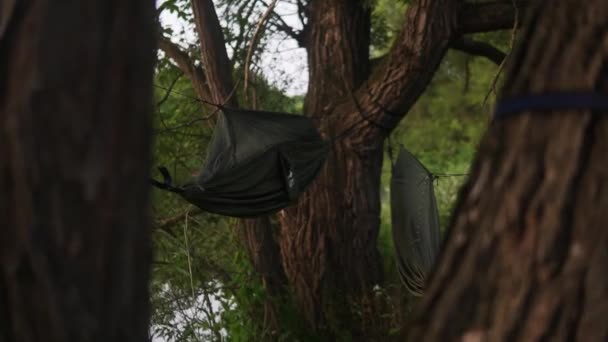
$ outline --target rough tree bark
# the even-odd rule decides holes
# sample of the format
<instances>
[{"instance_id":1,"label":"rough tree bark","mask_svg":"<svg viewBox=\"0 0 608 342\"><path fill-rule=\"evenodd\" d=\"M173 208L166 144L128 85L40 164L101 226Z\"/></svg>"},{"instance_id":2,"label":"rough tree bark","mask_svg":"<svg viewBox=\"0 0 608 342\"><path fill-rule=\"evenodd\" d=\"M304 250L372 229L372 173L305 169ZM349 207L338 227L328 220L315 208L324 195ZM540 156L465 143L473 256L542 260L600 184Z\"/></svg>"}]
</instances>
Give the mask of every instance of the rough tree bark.
<instances>
[{"instance_id":1,"label":"rough tree bark","mask_svg":"<svg viewBox=\"0 0 608 342\"><path fill-rule=\"evenodd\" d=\"M130 1L108 0L59 2L33 0L16 2L10 14L2 13L0 39L0 222L3 231L0 241L0 341L148 341L149 322L148 284L151 255L149 235L147 174L149 169L150 127L155 36L154 31L154 2L146 0Z\"/></svg>"},{"instance_id":2,"label":"rough tree bark","mask_svg":"<svg viewBox=\"0 0 608 342\"><path fill-rule=\"evenodd\" d=\"M329 315L335 312L343 317L332 318L347 326L355 326L353 314L340 309L349 307L343 300L357 302L367 295L374 285L382 283L382 266L376 245L380 220L379 187L383 152L382 147L385 136L398 122L400 117L390 121L384 119L382 107L392 111L405 112L423 91L447 49L450 38L455 28L455 1L419 1L411 6L406 15L406 23L392 50L373 75L368 75L368 37L349 40L347 44L331 40L354 36L350 33L355 25L367 25L364 31L369 34L369 10L364 0L350 5L343 1L324 2L314 1L309 4L311 23L307 48L311 65L306 114L320 121L320 127L328 137L349 133L335 141L326 165L318 179L296 206L287 209L282 218L281 248L286 272L312 325L322 327ZM333 89L330 97L323 97L318 93ZM395 108L407 98L411 103ZM360 9L353 15L353 7ZM329 66L334 72L327 72Z\"/></svg>"},{"instance_id":3,"label":"rough tree bark","mask_svg":"<svg viewBox=\"0 0 608 342\"><path fill-rule=\"evenodd\" d=\"M445 250L409 334L411 341L571 341L608 341L606 319L608 312L608 234L605 215L608 209L608 113L581 109L536 113L526 112L494 123L482 142L472 173L459 202ZM501 98L555 91L594 91L608 96L608 2L601 0L581 1L567 0L536 8L529 19L519 46L511 61Z\"/></svg>"}]
</instances>

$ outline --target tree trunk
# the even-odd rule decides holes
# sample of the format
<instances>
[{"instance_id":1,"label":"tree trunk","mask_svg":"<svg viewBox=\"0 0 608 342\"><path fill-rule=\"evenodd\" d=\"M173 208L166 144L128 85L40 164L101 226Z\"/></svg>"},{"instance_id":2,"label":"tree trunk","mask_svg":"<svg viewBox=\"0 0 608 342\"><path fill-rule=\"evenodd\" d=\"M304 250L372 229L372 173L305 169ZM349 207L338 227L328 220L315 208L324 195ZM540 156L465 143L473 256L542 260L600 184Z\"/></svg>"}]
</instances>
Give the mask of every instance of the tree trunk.
<instances>
[{"instance_id":1,"label":"tree trunk","mask_svg":"<svg viewBox=\"0 0 608 342\"><path fill-rule=\"evenodd\" d=\"M608 341L608 327L605 323L608 312L608 237L605 214L608 209L608 112L593 112L582 108L544 113L526 112L494 123L482 142L472 173L457 207L450 235L438 266L409 333L411 341L549 341ZM608 2L601 0L581 1L567 0L543 7L540 1L520 39L522 43L513 56L502 93L502 98L556 91L595 91L608 96Z\"/></svg>"},{"instance_id":2,"label":"tree trunk","mask_svg":"<svg viewBox=\"0 0 608 342\"><path fill-rule=\"evenodd\" d=\"M308 55L309 77L308 89L305 100L305 114L311 117L318 118L324 117L338 105L336 99L344 99L367 79L370 67L369 54L371 15L370 4L363 0L334 0L330 1L318 0L313 0L306 6L310 24L305 30L304 43Z\"/></svg>"},{"instance_id":3,"label":"tree trunk","mask_svg":"<svg viewBox=\"0 0 608 342\"><path fill-rule=\"evenodd\" d=\"M282 224L281 247L285 272L312 326L323 329L328 321L337 322L339 330L362 327L380 312L369 312L369 317L362 316L353 311L355 307L371 301L371 289L377 284L382 285L383 279L381 258L376 246L380 222L380 180L383 156L383 143L386 136L398 123L427 85L448 47L449 39L454 32L456 11L451 11L455 1L419 1L411 6L407 13L407 22L390 54L374 74L369 74L369 23L370 10L365 1L350 2L338 1L312 1L308 8L310 19L306 39L310 70L310 80L306 103L306 114L317 121L322 131L333 145L325 167L313 185L294 207L287 208L280 218ZM386 113L390 110L401 114Z\"/></svg>"},{"instance_id":4,"label":"tree trunk","mask_svg":"<svg viewBox=\"0 0 608 342\"><path fill-rule=\"evenodd\" d=\"M287 208L280 218L283 224L280 238L282 258L285 271L306 315L313 326L322 328L327 319L338 320L347 327L354 317L348 318L353 312L343 312L352 309L354 304L375 285L382 283L382 266L379 253L376 246L380 217L379 186L383 152L381 140L363 155L348 149L347 145L339 143L335 144L319 177L296 206ZM336 314L343 317L331 317Z\"/></svg>"},{"instance_id":5,"label":"tree trunk","mask_svg":"<svg viewBox=\"0 0 608 342\"><path fill-rule=\"evenodd\" d=\"M263 320L264 324L263 331L269 331L273 334L279 332L279 323L278 312L272 300L284 293L285 275L279 257L279 247L276 241L269 217L241 220L242 231L239 235L240 239L250 258L253 267L260 276L269 297L264 301ZM231 73L231 64L227 55L224 38L212 0L191 0L201 47L201 55L212 101L234 108L238 108L239 104L236 96ZM193 84L196 88L198 82L192 77ZM259 321L257 317L253 317L254 321Z\"/></svg>"},{"instance_id":6,"label":"tree trunk","mask_svg":"<svg viewBox=\"0 0 608 342\"><path fill-rule=\"evenodd\" d=\"M382 265L376 245L380 216L379 188L382 159L382 137L378 137L363 154L355 152L345 136L334 144L322 173L296 206L288 208L280 218L282 229L280 239L284 268L307 317L314 327L322 327L328 319L339 322L347 328L352 322L351 312L347 312L365 291L382 282ZM336 99L352 99L354 91L368 77L369 69L370 7L365 1L311 1L307 9L311 24L307 29L305 38L310 70L309 85L305 103L305 114L319 123L327 138L331 138L344 129L340 120L348 113L334 111L341 103Z\"/></svg>"},{"instance_id":7,"label":"tree trunk","mask_svg":"<svg viewBox=\"0 0 608 342\"><path fill-rule=\"evenodd\" d=\"M0 30L0 205L0 226L4 229L0 243L0 341L147 341L149 325L148 285L151 256L148 211L148 172L150 165L150 139L154 45L154 3L150 1L85 1L56 2L33 0L17 1L4 30Z\"/></svg>"},{"instance_id":8,"label":"tree trunk","mask_svg":"<svg viewBox=\"0 0 608 342\"><path fill-rule=\"evenodd\" d=\"M252 219L245 219L241 220L242 225L240 235L240 239L246 250L253 267L260 277L264 287L268 296L264 301L262 311L255 310L255 314L254 321L263 322L263 331L268 332L270 336L259 336L260 339L264 338L273 339L280 333L280 319L278 309L275 301L285 294L286 277L280 261L280 252L273 232L273 228L269 216ZM259 314L264 318L261 321Z\"/></svg>"}]
</instances>

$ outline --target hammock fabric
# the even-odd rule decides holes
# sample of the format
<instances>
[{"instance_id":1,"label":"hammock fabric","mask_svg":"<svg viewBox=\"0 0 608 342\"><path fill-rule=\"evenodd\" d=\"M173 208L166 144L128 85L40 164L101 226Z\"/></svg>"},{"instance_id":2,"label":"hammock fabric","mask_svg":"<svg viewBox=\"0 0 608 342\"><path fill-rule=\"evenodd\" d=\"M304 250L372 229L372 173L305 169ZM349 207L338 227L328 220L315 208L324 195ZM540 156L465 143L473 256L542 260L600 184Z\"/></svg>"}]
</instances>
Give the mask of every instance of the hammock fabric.
<instances>
[{"instance_id":1,"label":"hammock fabric","mask_svg":"<svg viewBox=\"0 0 608 342\"><path fill-rule=\"evenodd\" d=\"M165 169L161 169L165 182L151 181L155 186L178 193L189 202L206 211L228 216L241 217L253 217L273 213L287 206L299 196L315 178L325 161L329 148L328 143L322 139L310 119L302 116L270 112L222 108L223 113L219 119L209 146L205 165L197 178L181 187L172 186L169 174Z\"/></svg>"},{"instance_id":2,"label":"hammock fabric","mask_svg":"<svg viewBox=\"0 0 608 342\"><path fill-rule=\"evenodd\" d=\"M414 295L419 296L423 293L425 278L433 265L440 246L440 230L438 213L433 184L433 175L409 152L401 147L397 161L393 166L390 191L391 197L392 232L400 276L407 290Z\"/></svg>"}]
</instances>

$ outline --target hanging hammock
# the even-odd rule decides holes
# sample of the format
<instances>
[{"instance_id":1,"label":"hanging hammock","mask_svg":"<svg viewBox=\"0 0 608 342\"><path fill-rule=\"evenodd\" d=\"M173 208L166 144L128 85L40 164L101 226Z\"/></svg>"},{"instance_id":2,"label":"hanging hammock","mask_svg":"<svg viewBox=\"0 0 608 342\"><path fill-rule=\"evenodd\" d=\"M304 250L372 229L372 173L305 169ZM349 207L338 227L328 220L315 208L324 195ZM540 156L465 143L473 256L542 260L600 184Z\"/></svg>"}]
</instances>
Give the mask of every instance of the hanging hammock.
<instances>
[{"instance_id":1,"label":"hanging hammock","mask_svg":"<svg viewBox=\"0 0 608 342\"><path fill-rule=\"evenodd\" d=\"M160 168L164 178L163 182L151 181L153 185L179 194L189 202L206 211L228 216L241 217L252 217L270 214L288 206L303 192L316 176L323 165L329 149L329 144L323 140L309 118L303 116L271 112L222 108L223 115L220 116L208 149L206 162L201 172L193 181L182 186L174 186L166 169Z\"/></svg>"},{"instance_id":2,"label":"hanging hammock","mask_svg":"<svg viewBox=\"0 0 608 342\"><path fill-rule=\"evenodd\" d=\"M391 188L390 187L391 199L392 231L398 267L401 278L407 290L414 295L420 296L423 291L426 276L432 267L440 248L440 230L437 206L433 186L433 175L409 152L401 146L398 158L392 169Z\"/></svg>"}]
</instances>

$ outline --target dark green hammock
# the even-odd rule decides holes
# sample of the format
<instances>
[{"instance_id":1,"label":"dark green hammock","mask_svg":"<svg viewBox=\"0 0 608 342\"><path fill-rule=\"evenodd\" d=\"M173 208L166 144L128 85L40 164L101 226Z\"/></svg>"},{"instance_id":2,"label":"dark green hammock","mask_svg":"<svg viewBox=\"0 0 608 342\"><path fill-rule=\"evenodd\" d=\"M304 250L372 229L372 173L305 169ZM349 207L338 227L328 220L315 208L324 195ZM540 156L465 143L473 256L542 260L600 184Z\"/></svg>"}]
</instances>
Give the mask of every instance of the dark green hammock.
<instances>
[{"instance_id":1,"label":"dark green hammock","mask_svg":"<svg viewBox=\"0 0 608 342\"><path fill-rule=\"evenodd\" d=\"M399 272L402 280L408 291L419 297L423 292L426 276L433 266L436 257L439 251L441 238L437 206L434 191L432 174L407 150L401 147L399 153L398 158L392 169L391 188L391 210L393 238Z\"/></svg>"},{"instance_id":2,"label":"dark green hammock","mask_svg":"<svg viewBox=\"0 0 608 342\"><path fill-rule=\"evenodd\" d=\"M205 165L197 178L181 186L174 186L166 169L160 168L164 178L163 182L152 180L152 184L160 188L177 193L189 202L208 212L237 217L253 217L273 213L289 205L303 192L316 176L324 163L329 149L329 144L323 140L309 118L303 116L271 112L222 108L223 115L220 116L208 149Z\"/></svg>"}]
</instances>

